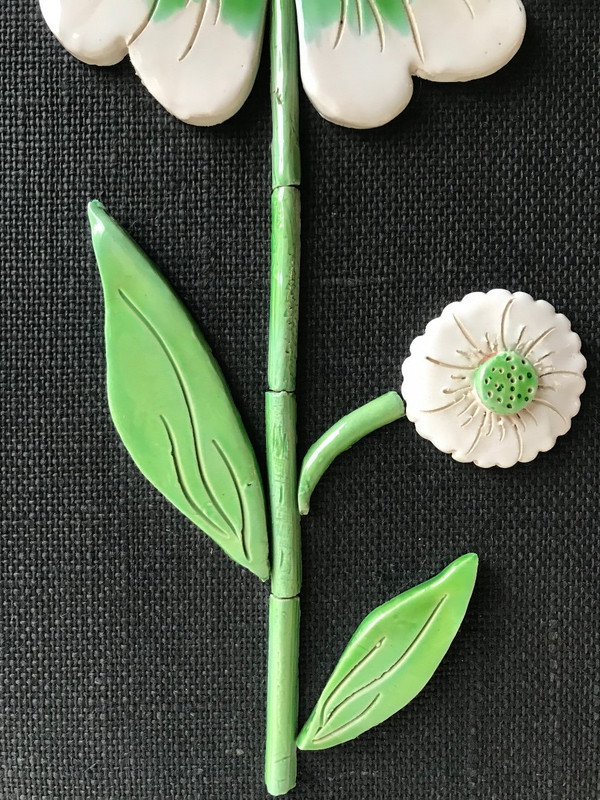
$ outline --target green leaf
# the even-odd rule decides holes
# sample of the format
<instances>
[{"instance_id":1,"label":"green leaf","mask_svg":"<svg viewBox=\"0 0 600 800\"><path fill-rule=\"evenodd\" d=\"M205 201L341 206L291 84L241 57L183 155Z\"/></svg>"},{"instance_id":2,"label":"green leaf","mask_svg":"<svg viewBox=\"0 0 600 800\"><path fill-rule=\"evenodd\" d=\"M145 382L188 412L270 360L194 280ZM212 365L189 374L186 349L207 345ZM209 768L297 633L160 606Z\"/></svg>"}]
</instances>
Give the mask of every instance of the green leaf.
<instances>
[{"instance_id":1,"label":"green leaf","mask_svg":"<svg viewBox=\"0 0 600 800\"><path fill-rule=\"evenodd\" d=\"M103 283L106 308L106 343L108 396L113 421L125 445L142 473L179 509L220 546L234 560L264 580L269 577L267 529L263 491L254 453L222 374L202 334L157 269L96 200L89 207L93 243Z\"/></svg>"},{"instance_id":2,"label":"green leaf","mask_svg":"<svg viewBox=\"0 0 600 800\"><path fill-rule=\"evenodd\" d=\"M352 739L387 719L415 698L431 678L448 650L463 620L473 589L477 573L478 557L474 554L467 554L454 562L434 578L396 597L369 614L352 637L310 717L298 737L298 747L305 750L325 749Z\"/></svg>"}]
</instances>

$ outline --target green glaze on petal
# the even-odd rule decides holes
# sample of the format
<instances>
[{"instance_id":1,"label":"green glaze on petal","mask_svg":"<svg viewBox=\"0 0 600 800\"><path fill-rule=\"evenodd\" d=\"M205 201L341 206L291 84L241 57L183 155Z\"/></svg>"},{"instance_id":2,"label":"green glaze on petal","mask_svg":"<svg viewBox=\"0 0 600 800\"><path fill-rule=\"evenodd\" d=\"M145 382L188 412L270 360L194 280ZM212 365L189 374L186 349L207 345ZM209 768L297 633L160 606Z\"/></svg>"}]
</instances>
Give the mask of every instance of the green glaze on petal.
<instances>
[{"instance_id":1,"label":"green glaze on petal","mask_svg":"<svg viewBox=\"0 0 600 800\"><path fill-rule=\"evenodd\" d=\"M223 0L213 9L207 0L192 0L198 7L198 13L202 15L209 12L215 19L220 19L235 28L237 32L245 36L256 35L262 31L266 0ZM155 5L153 16L153 21L159 22L168 19L174 14L186 8L189 4L190 0L157 0L153 3L149 2L151 8Z\"/></svg>"},{"instance_id":2,"label":"green glaze on petal","mask_svg":"<svg viewBox=\"0 0 600 800\"><path fill-rule=\"evenodd\" d=\"M302 81L307 94L321 114L330 121L356 128L371 128L387 123L403 110L410 100L413 90L412 75L436 81L465 81L486 76L503 66L516 52L522 41L525 28L525 15L521 0L296 0L299 20Z\"/></svg>"},{"instance_id":3,"label":"green glaze on petal","mask_svg":"<svg viewBox=\"0 0 600 800\"><path fill-rule=\"evenodd\" d=\"M146 87L170 113L189 124L207 126L219 124L237 112L251 91L260 60L267 0L39 0L42 12L51 30L71 53L87 63L106 66L117 63L129 53L133 66Z\"/></svg>"},{"instance_id":4,"label":"green glaze on petal","mask_svg":"<svg viewBox=\"0 0 600 800\"><path fill-rule=\"evenodd\" d=\"M298 0L298 6L299 14L303 20L304 26L304 31L306 38L313 38L318 35L321 29L325 28L339 21L340 17L340 4L339 0Z\"/></svg>"},{"instance_id":5,"label":"green glaze on petal","mask_svg":"<svg viewBox=\"0 0 600 800\"><path fill-rule=\"evenodd\" d=\"M338 0L297 0L300 15L303 20L304 37L309 40L318 36L321 30L335 24L353 29L358 33L369 33L384 24L390 25L399 31L408 35L411 31L409 20L404 6L401 0L359 0L343 3Z\"/></svg>"},{"instance_id":6,"label":"green glaze on petal","mask_svg":"<svg viewBox=\"0 0 600 800\"><path fill-rule=\"evenodd\" d=\"M266 0L252 0L245 11L225 0L192 0L184 5L178 0L159 0L152 20L129 44L130 58L138 74L155 97L173 114L184 121L197 125L215 125L229 118L241 107L253 85L260 57L266 5Z\"/></svg>"},{"instance_id":7,"label":"green glaze on petal","mask_svg":"<svg viewBox=\"0 0 600 800\"><path fill-rule=\"evenodd\" d=\"M178 11L184 8L187 4L187 0L157 0L148 0L150 9L155 8L152 17L153 21L158 22L168 18ZM200 2L200 0L191 0L194 2Z\"/></svg>"},{"instance_id":8,"label":"green glaze on petal","mask_svg":"<svg viewBox=\"0 0 600 800\"><path fill-rule=\"evenodd\" d=\"M222 0L222 14L224 21L229 22L240 33L247 35L251 35L255 34L262 29L262 25L265 9L265 0Z\"/></svg>"}]
</instances>

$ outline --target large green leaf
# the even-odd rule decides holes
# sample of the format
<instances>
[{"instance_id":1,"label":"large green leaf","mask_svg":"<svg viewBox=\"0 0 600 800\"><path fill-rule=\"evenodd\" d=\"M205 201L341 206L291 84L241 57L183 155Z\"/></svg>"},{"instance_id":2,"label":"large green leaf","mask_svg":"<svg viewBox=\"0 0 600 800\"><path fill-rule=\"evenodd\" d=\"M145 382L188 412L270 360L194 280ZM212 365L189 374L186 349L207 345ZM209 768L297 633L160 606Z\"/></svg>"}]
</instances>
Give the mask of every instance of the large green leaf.
<instances>
[{"instance_id":1,"label":"large green leaf","mask_svg":"<svg viewBox=\"0 0 600 800\"><path fill-rule=\"evenodd\" d=\"M325 688L314 710L298 737L298 747L307 750L325 749L352 739L387 719L415 698L431 678L450 646L463 620L475 583L478 560L476 554L468 554L455 561L436 577L396 597L369 614L355 632Z\"/></svg>"},{"instance_id":2,"label":"large green leaf","mask_svg":"<svg viewBox=\"0 0 600 800\"><path fill-rule=\"evenodd\" d=\"M94 247L102 279L106 306L106 341L108 396L112 417L125 446L144 475L179 509L214 540L233 559L266 581L269 574L265 506L260 476L253 451L222 374L202 334L156 268L98 202L92 202L89 211Z\"/></svg>"}]
</instances>

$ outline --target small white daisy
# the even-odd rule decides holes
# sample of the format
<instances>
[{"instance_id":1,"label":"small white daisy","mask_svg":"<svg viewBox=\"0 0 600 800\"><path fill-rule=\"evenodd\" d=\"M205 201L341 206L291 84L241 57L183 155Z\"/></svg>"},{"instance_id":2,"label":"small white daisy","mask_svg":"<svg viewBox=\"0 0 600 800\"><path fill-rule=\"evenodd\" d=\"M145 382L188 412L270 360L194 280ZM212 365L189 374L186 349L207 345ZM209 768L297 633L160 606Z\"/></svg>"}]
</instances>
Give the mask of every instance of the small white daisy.
<instances>
[{"instance_id":1,"label":"small white daisy","mask_svg":"<svg viewBox=\"0 0 600 800\"><path fill-rule=\"evenodd\" d=\"M545 301L535 301L527 293L496 289L487 293L475 292L446 307L441 316L428 323L425 334L412 341L409 358L403 364L403 392L408 418L415 424L419 434L461 462L473 462L480 467L505 466L533 460L538 453L552 449L558 436L566 433L580 407L580 396L585 387L584 372L587 363L581 352L581 340L571 329L570 322Z\"/></svg>"}]
</instances>

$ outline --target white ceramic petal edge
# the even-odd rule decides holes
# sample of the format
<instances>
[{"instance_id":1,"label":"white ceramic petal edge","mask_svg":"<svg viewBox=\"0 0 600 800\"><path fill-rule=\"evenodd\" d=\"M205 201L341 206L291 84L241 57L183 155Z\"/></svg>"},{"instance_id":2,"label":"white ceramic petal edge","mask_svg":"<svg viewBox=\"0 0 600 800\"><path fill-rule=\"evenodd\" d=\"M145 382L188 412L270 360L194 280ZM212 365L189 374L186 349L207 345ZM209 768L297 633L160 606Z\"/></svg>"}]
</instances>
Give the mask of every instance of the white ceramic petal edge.
<instances>
[{"instance_id":1,"label":"white ceramic petal edge","mask_svg":"<svg viewBox=\"0 0 600 800\"><path fill-rule=\"evenodd\" d=\"M243 36L216 14L218 6L213 0L209 0L203 23L197 28L198 4L190 3L185 9L158 23L148 25L129 47L129 54L136 71L151 94L172 114L186 123L201 126L212 126L223 122L233 116L245 102L254 84L259 63L262 29L258 40L253 36ZM210 13L217 18L215 23L210 18Z\"/></svg>"},{"instance_id":2,"label":"white ceramic petal edge","mask_svg":"<svg viewBox=\"0 0 600 800\"><path fill-rule=\"evenodd\" d=\"M514 57L522 44L526 28L526 13L520 0L413 0L410 7L413 12L414 28L423 44L421 63L415 73L419 77L439 82L468 81L489 76L503 67Z\"/></svg>"},{"instance_id":3,"label":"white ceramic petal edge","mask_svg":"<svg viewBox=\"0 0 600 800\"><path fill-rule=\"evenodd\" d=\"M219 124L234 115L247 99L255 80L260 58L267 4L265 0L259 27L245 35L226 20L221 1L189 2L166 18L156 18L156 5L148 0L40 0L41 11L49 27L68 51L80 60L93 65L106 66L120 62L128 52L138 75L149 91L170 113L189 124L207 126Z\"/></svg>"},{"instance_id":4,"label":"white ceramic petal edge","mask_svg":"<svg viewBox=\"0 0 600 800\"><path fill-rule=\"evenodd\" d=\"M300 17L300 53L302 80L304 89L314 106L325 119L341 126L362 129L382 126L400 114L409 103L413 93L413 81L410 74L415 72L418 57L411 40L394 31L388 32L386 49L382 50L378 34L375 30L360 37L350 33L335 43L338 36L338 25L324 29L317 39L309 41L303 33L302 17Z\"/></svg>"},{"instance_id":5,"label":"white ceramic petal edge","mask_svg":"<svg viewBox=\"0 0 600 800\"><path fill-rule=\"evenodd\" d=\"M357 1L357 8L370 9L377 21L375 28L357 22L350 13L350 6L342 4L347 16L319 30L304 18L312 12L304 8L305 0L296 0L298 9L301 73L305 91L321 115L328 120L346 127L361 129L379 127L394 119L408 104L413 93L412 76L443 82L472 80L492 74L508 63L520 48L525 34L526 16L521 0L403 0L407 25L394 27L378 10L377 0Z\"/></svg>"},{"instance_id":6,"label":"white ceramic petal edge","mask_svg":"<svg viewBox=\"0 0 600 800\"><path fill-rule=\"evenodd\" d=\"M98 66L108 66L118 63L127 55L128 41L144 23L149 14L148 3L144 0L40 0L41 12L49 28L61 43L73 56L86 63Z\"/></svg>"}]
</instances>

